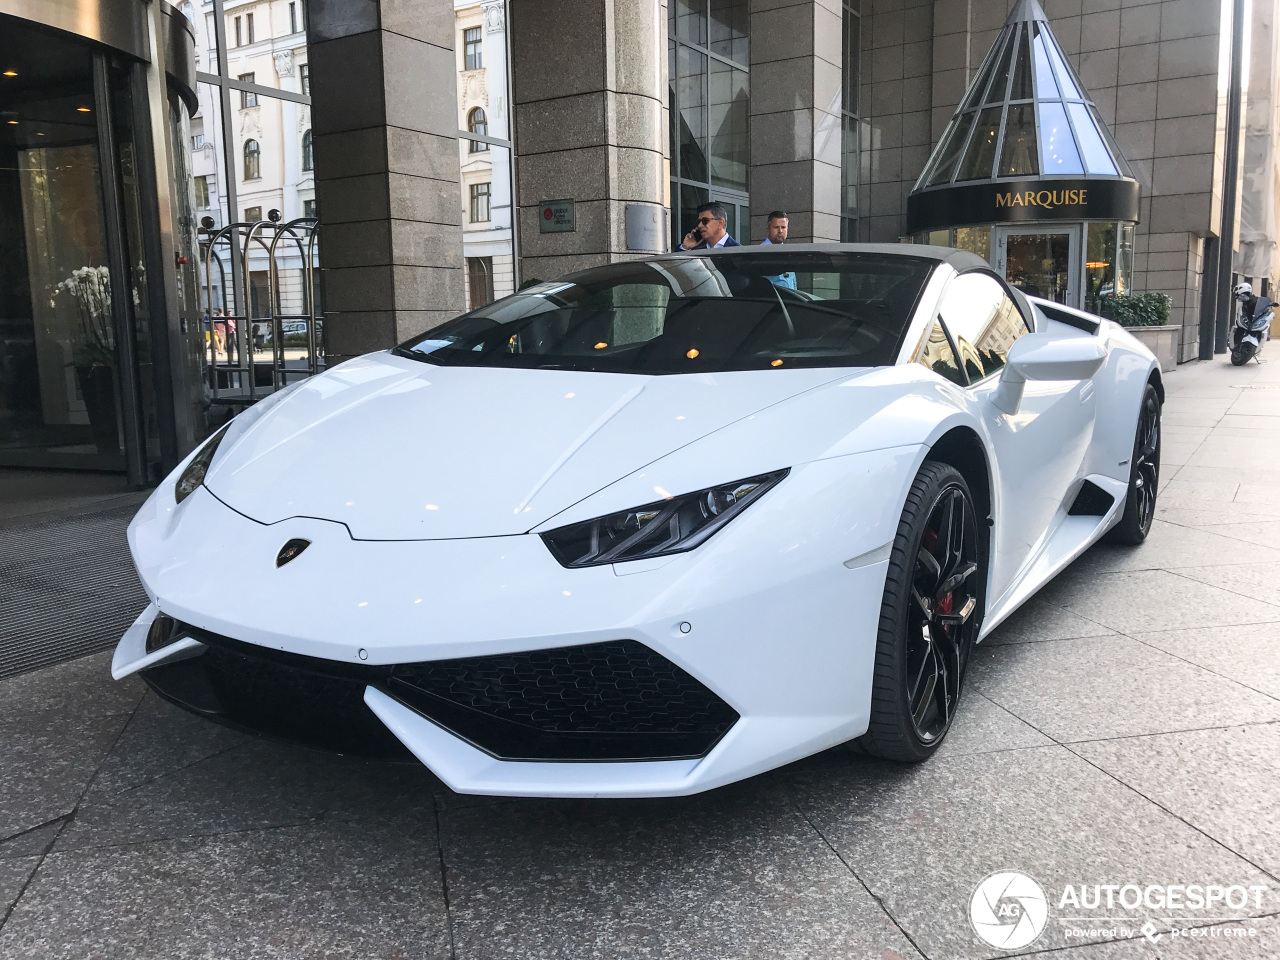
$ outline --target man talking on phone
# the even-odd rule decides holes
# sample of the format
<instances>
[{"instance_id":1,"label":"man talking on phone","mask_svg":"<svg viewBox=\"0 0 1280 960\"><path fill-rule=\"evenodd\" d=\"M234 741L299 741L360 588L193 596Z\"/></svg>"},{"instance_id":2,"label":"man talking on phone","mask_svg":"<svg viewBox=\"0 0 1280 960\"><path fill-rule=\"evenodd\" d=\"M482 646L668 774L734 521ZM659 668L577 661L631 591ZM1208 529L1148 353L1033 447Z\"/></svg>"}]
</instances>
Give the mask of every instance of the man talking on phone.
<instances>
[{"instance_id":1,"label":"man talking on phone","mask_svg":"<svg viewBox=\"0 0 1280 960\"><path fill-rule=\"evenodd\" d=\"M727 213L724 207L718 203L712 202L701 205L697 210L697 223L685 236L681 242L681 247L686 250L741 246L726 230Z\"/></svg>"}]
</instances>

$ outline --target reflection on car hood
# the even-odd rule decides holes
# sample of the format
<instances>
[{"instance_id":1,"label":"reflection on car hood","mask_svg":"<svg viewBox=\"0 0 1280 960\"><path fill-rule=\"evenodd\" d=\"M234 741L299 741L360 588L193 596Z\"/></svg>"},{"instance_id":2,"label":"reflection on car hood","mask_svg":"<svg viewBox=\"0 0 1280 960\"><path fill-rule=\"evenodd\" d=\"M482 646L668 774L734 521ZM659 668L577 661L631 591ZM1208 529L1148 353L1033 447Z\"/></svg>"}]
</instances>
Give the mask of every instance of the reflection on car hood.
<instances>
[{"instance_id":1,"label":"reflection on car hood","mask_svg":"<svg viewBox=\"0 0 1280 960\"><path fill-rule=\"evenodd\" d=\"M357 539L440 539L520 534L632 471L756 411L828 382L860 373L846 368L670 376L643 376L552 370L440 367L388 354L376 354L348 362L296 386L255 419L252 409L228 433L205 483L224 503L259 522L270 523L300 515L344 522Z\"/></svg>"}]
</instances>

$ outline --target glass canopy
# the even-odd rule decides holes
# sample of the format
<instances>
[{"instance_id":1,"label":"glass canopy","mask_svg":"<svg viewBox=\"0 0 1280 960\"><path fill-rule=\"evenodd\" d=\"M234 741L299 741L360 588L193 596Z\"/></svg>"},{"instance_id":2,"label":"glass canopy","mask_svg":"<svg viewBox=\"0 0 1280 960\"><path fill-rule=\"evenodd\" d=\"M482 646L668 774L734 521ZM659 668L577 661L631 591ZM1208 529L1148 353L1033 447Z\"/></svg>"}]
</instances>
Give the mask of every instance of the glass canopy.
<instances>
[{"instance_id":1,"label":"glass canopy","mask_svg":"<svg viewBox=\"0 0 1280 960\"><path fill-rule=\"evenodd\" d=\"M1073 176L1130 177L1130 172L1088 94L1062 52L1037 1L1021 0L1010 16L915 186L915 190L993 179L1044 176Z\"/></svg>"}]
</instances>

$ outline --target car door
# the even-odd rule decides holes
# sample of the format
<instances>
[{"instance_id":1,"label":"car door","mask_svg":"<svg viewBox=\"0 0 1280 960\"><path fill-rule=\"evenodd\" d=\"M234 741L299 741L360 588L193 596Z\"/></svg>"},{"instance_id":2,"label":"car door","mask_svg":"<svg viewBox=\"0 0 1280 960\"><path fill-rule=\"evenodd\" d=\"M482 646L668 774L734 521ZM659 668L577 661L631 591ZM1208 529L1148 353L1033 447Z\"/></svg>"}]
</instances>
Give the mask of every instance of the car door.
<instances>
[{"instance_id":1,"label":"car door","mask_svg":"<svg viewBox=\"0 0 1280 960\"><path fill-rule=\"evenodd\" d=\"M969 386L965 389L973 411L983 425L995 457L992 469L997 501L993 539L994 552L990 599L997 603L1033 557L1052 526L1072 483L1078 476L1091 438L1094 416L1094 392L1091 380L1027 382L1017 414L1007 414L991 403L1012 343L1029 331L1022 314L1003 286L987 272L971 272L953 278L943 296L938 314L950 337Z\"/></svg>"}]
</instances>

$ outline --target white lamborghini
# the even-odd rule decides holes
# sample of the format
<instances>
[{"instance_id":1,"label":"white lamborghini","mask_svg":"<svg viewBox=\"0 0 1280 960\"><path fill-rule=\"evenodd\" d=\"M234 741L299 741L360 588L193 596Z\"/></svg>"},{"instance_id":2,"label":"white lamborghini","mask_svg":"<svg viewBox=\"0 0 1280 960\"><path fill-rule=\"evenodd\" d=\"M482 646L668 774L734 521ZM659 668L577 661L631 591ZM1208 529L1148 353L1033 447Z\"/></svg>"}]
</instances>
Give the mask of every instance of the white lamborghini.
<instances>
[{"instance_id":1,"label":"white lamborghini","mask_svg":"<svg viewBox=\"0 0 1280 960\"><path fill-rule=\"evenodd\" d=\"M1102 536L1138 544L1151 526L1159 477L1161 376L1155 357L1114 323L1010 290L977 256L928 246L825 245L747 248L616 263L527 288L391 350L348 361L254 405L212 436L159 486L128 529L132 555L151 602L116 648L113 676L140 674L162 697L210 719L267 735L364 755L414 755L456 792L526 796L627 797L689 794L733 782L852 739L878 757L920 762L936 751L957 716L970 649L1053 576Z\"/></svg>"}]
</instances>

